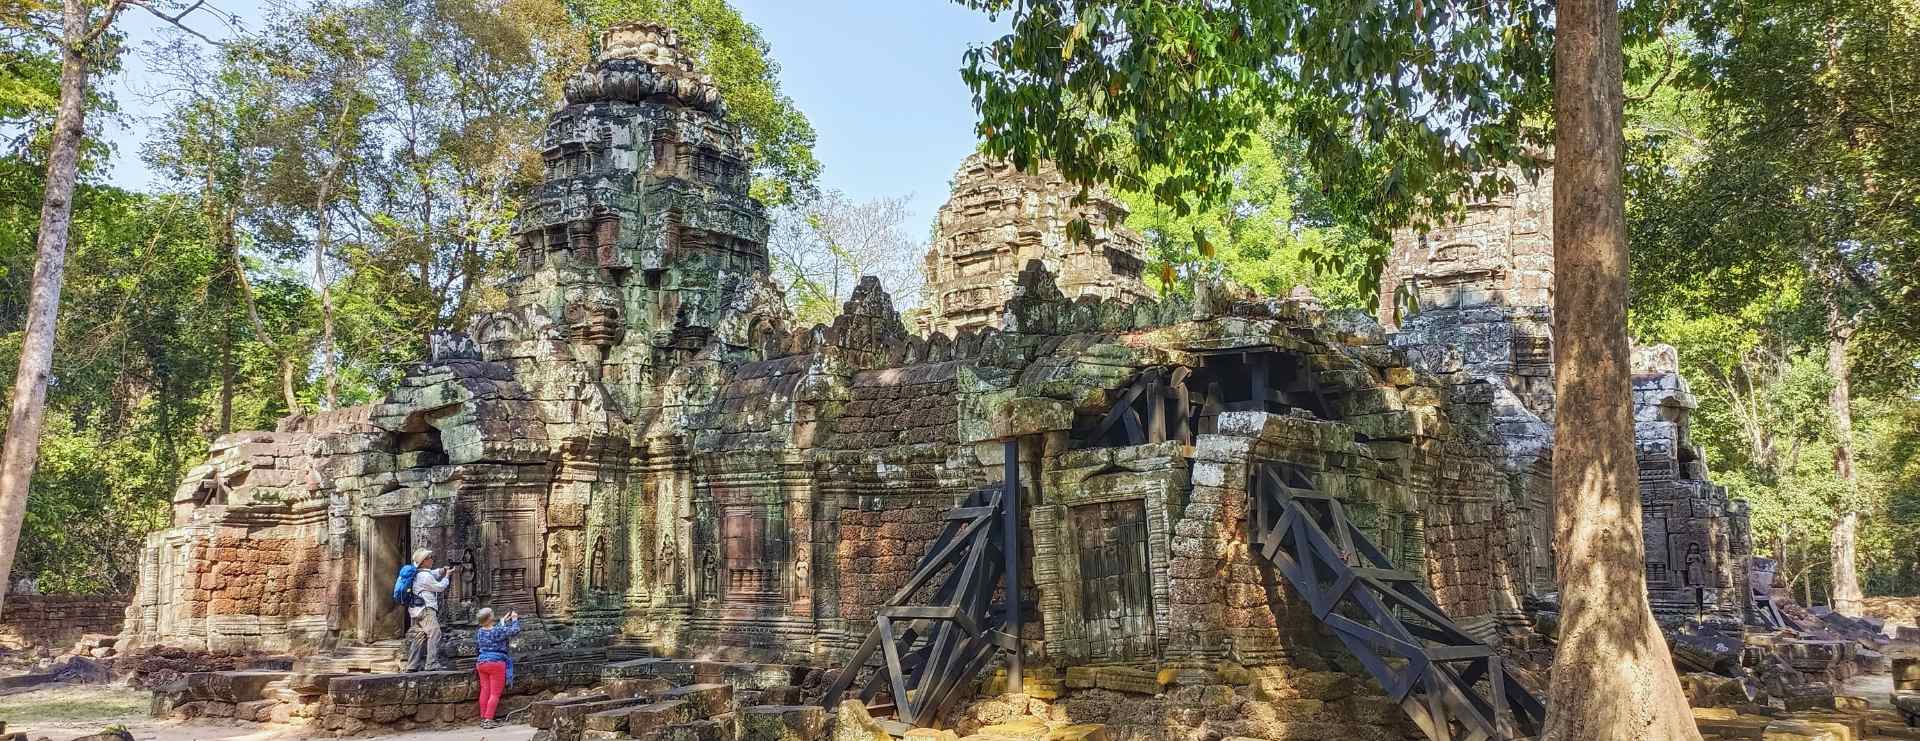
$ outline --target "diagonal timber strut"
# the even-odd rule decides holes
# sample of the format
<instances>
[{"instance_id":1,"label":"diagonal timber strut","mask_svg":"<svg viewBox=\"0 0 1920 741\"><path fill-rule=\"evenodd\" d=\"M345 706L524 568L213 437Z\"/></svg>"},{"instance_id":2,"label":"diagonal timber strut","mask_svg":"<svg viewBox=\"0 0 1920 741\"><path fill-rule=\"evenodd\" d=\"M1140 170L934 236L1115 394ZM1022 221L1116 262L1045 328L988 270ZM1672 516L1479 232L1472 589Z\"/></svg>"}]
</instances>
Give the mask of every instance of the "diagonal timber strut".
<instances>
[{"instance_id":1,"label":"diagonal timber strut","mask_svg":"<svg viewBox=\"0 0 1920 741\"><path fill-rule=\"evenodd\" d=\"M1421 587L1422 579L1401 570L1349 520L1342 501L1319 494L1302 468L1268 461L1255 467L1251 518L1253 547L1280 571L1311 608L1430 739L1437 741L1519 740L1539 735L1545 713L1543 704L1517 681L1494 649L1467 634L1440 609Z\"/></svg>"},{"instance_id":2,"label":"diagonal timber strut","mask_svg":"<svg viewBox=\"0 0 1920 741\"><path fill-rule=\"evenodd\" d=\"M891 697L898 722L921 726L934 720L953 701L965 695L965 689L998 652L1016 645L1012 637L1001 631L1005 614L992 602L1003 576L1002 529L998 525L1004 499L1000 488L978 491L962 506L946 513L944 527L907 582L876 612L875 625L823 698L826 708L835 708L853 686L857 672L879 654L883 662L856 693L857 698L871 707L882 692ZM934 584L931 598L915 603L915 596Z\"/></svg>"}]
</instances>

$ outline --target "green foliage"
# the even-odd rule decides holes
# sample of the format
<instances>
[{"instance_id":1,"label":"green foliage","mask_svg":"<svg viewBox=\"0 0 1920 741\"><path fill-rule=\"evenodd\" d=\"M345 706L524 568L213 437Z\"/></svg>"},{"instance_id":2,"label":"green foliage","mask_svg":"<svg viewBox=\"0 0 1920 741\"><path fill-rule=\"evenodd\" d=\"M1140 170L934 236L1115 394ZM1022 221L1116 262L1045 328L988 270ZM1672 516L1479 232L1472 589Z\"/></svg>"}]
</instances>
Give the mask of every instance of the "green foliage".
<instances>
[{"instance_id":1,"label":"green foliage","mask_svg":"<svg viewBox=\"0 0 1920 741\"><path fill-rule=\"evenodd\" d=\"M37 576L44 591L123 591L131 586L133 556L148 531L165 523L169 499L181 470L202 456L219 411L220 359L231 358L240 368L261 363L264 353L227 328L208 281L222 263L204 236L195 202L175 197L142 195L100 186L82 186L77 193L62 314L41 457L29 501L16 573ZM0 379L10 383L21 339L25 282L33 256L41 171L35 162L0 158L0 324ZM234 376L243 396L272 398L270 372L256 375L240 370ZM235 425L268 425L279 411L258 403L236 405Z\"/></svg>"},{"instance_id":2,"label":"green foliage","mask_svg":"<svg viewBox=\"0 0 1920 741\"><path fill-rule=\"evenodd\" d=\"M1920 267L1920 252L1912 238L1920 221L1920 98L1920 3L1853 0L1707 0L1685 9L1687 32L1629 51L1640 66L1662 71L1634 87L1628 111L1628 213L1632 232L1634 325L1641 337L1674 342L1702 403L1693 427L1719 480L1752 503L1758 544L1791 527L1790 573L1824 579L1827 531L1839 510L1862 512L1860 561L1871 589L1913 588L1920 501L1898 440L1912 435L1911 407L1920 383L1920 304L1909 276ZM1851 487L1835 473L1826 353L1834 334L1848 337L1857 484Z\"/></svg>"},{"instance_id":3,"label":"green foliage","mask_svg":"<svg viewBox=\"0 0 1920 741\"><path fill-rule=\"evenodd\" d=\"M1379 238L1390 228L1456 210L1465 194L1492 195L1512 185L1503 163L1526 163L1549 139L1544 117L1550 98L1551 3L1528 1L1405 0L1392 2L1239 0L1209 3L958 0L971 8L1012 15L1012 33L967 53L963 75L973 91L988 152L1022 164L1049 157L1076 183L1107 182L1123 190L1149 191L1180 216L1199 204L1224 204L1237 184L1231 175L1269 122L1302 143L1318 187L1334 211ZM1364 279L1360 292L1371 293L1386 254L1386 240L1374 239L1364 254L1338 257Z\"/></svg>"},{"instance_id":4,"label":"green foliage","mask_svg":"<svg viewBox=\"0 0 1920 741\"><path fill-rule=\"evenodd\" d=\"M752 193L772 206L811 198L821 167L811 151L817 137L808 119L779 88L778 68L766 39L725 0L563 0L570 11L596 32L618 22L659 22L677 30L683 48L695 57L701 69L713 78L733 120L743 126L758 172Z\"/></svg>"},{"instance_id":5,"label":"green foliage","mask_svg":"<svg viewBox=\"0 0 1920 741\"><path fill-rule=\"evenodd\" d=\"M1920 191L1920 5L1911 0L1706 0L1691 18L1692 36L1675 40L1683 53L1662 96L1666 107L1636 106L1631 116L1648 135L1632 156L1636 301L1644 305L1699 306L1727 312L1786 286L1808 284L1858 325L1860 350L1892 362L1854 365L1864 381L1886 391L1913 384L1920 328L1920 295L1908 277L1920 269L1920 201L1911 194Z\"/></svg>"},{"instance_id":6,"label":"green foliage","mask_svg":"<svg viewBox=\"0 0 1920 741\"><path fill-rule=\"evenodd\" d=\"M58 100L59 62L46 50L31 42L33 37L0 35L0 132L4 132L10 140L5 150L9 154L20 154L48 123Z\"/></svg>"},{"instance_id":7,"label":"green foliage","mask_svg":"<svg viewBox=\"0 0 1920 741\"><path fill-rule=\"evenodd\" d=\"M52 132L55 109L58 105L61 64L53 38L39 31L58 28L59 4L11 0L13 6L0 2L0 156L43 156ZM102 167L113 143L110 137L101 137L116 110L115 101L97 84L87 92L86 136L82 142L81 173L94 174ZM118 71L122 48L117 34L107 33L91 47L90 60L97 77Z\"/></svg>"},{"instance_id":8,"label":"green foliage","mask_svg":"<svg viewBox=\"0 0 1920 741\"><path fill-rule=\"evenodd\" d=\"M1308 286L1326 304L1344 307L1368 307L1372 297L1361 287L1366 281L1350 266L1365 264L1366 256L1385 251L1361 226L1341 224L1308 182L1311 176L1300 145L1269 125L1249 143L1228 175L1235 187L1224 199L1210 202L1184 198L1170 206L1153 193L1169 174L1163 167L1145 173L1145 186L1136 190L1119 189L1116 194L1133 210L1126 224L1145 238L1150 250L1147 276L1188 276L1199 262L1217 260L1234 280L1266 295L1286 295L1297 286ZM1163 292L1188 289L1186 282L1158 283Z\"/></svg>"}]
</instances>

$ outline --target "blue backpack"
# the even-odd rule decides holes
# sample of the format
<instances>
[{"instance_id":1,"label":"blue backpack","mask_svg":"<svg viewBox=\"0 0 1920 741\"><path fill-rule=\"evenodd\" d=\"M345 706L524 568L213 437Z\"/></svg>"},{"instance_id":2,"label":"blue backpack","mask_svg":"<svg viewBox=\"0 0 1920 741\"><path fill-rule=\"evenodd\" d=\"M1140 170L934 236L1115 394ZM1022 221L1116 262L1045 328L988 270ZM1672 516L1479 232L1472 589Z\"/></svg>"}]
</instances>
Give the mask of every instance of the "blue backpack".
<instances>
[{"instance_id":1,"label":"blue backpack","mask_svg":"<svg viewBox=\"0 0 1920 741\"><path fill-rule=\"evenodd\" d=\"M417 565L409 563L400 568L393 588L392 597L395 603L403 607L414 607L424 604L424 600L412 591L412 587L419 569Z\"/></svg>"}]
</instances>

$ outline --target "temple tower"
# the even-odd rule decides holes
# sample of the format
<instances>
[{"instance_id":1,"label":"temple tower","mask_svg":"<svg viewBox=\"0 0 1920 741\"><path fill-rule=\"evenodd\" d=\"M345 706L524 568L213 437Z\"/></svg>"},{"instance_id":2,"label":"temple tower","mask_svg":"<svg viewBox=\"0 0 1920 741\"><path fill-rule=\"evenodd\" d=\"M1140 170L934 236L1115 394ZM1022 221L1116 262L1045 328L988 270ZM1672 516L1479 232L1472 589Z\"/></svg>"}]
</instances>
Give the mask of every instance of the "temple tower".
<instances>
[{"instance_id":1,"label":"temple tower","mask_svg":"<svg viewBox=\"0 0 1920 741\"><path fill-rule=\"evenodd\" d=\"M1536 180L1515 169L1508 174L1517 187L1503 196L1468 204L1464 218L1424 231L1404 229L1394 233L1393 250L1381 280L1379 314L1382 324L1399 330L1390 337L1392 346L1408 353L1411 364L1451 387L1451 397L1491 423L1470 430L1465 442L1494 451L1505 495L1492 502L1462 502L1435 508L1430 516L1460 524L1488 521L1504 532L1504 543L1487 543L1485 550L1496 553L1495 578L1511 582L1504 595L1553 590L1551 553L1553 408L1552 321L1553 244L1551 163L1544 162ZM1508 603L1498 607L1499 618L1519 624L1522 606ZM1429 536L1449 527L1445 524L1429 522Z\"/></svg>"},{"instance_id":2,"label":"temple tower","mask_svg":"<svg viewBox=\"0 0 1920 741\"><path fill-rule=\"evenodd\" d=\"M697 71L672 30L648 23L611 27L593 64L567 81L565 108L553 115L537 145L545 160L546 178L531 192L515 230L519 264L509 287L512 305L539 305L574 338L605 346L621 343L628 331L652 347L697 350L724 318L724 310L768 268L765 208L748 195L752 172L740 129L726 120L721 97L708 76Z\"/></svg>"},{"instance_id":3,"label":"temple tower","mask_svg":"<svg viewBox=\"0 0 1920 741\"><path fill-rule=\"evenodd\" d=\"M1128 207L1101 189L1090 190L1084 202L1075 203L1079 188L1067 182L1051 163L1043 163L1033 172L1024 172L1010 164L977 153L969 156L955 174L951 198L940 210L933 245L925 258L927 329L950 334L965 328L998 326L1002 308L1012 292L1014 278L1030 260L1040 260L1054 276L1066 297L1092 296L1108 300L1132 301L1153 296L1141 278L1145 251L1141 238L1124 227ZM1069 224L1079 218L1089 226L1087 238L1076 240L1069 235Z\"/></svg>"}]
</instances>

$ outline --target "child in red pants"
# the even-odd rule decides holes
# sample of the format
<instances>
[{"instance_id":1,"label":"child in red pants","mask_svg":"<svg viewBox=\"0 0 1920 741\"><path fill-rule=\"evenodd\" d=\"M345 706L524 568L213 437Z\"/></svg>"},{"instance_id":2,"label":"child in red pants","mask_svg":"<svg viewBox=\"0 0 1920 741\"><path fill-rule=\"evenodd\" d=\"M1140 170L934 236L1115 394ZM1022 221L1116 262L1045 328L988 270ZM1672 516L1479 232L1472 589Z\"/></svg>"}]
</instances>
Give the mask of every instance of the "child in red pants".
<instances>
[{"instance_id":1,"label":"child in red pants","mask_svg":"<svg viewBox=\"0 0 1920 741\"><path fill-rule=\"evenodd\" d=\"M478 702L483 728L497 728L500 724L495 718L499 700L505 688L512 680L512 664L509 651L509 640L521 630L517 612L510 612L496 623L492 608L484 608L477 613L481 628L475 633L478 652L475 668L480 686Z\"/></svg>"}]
</instances>

